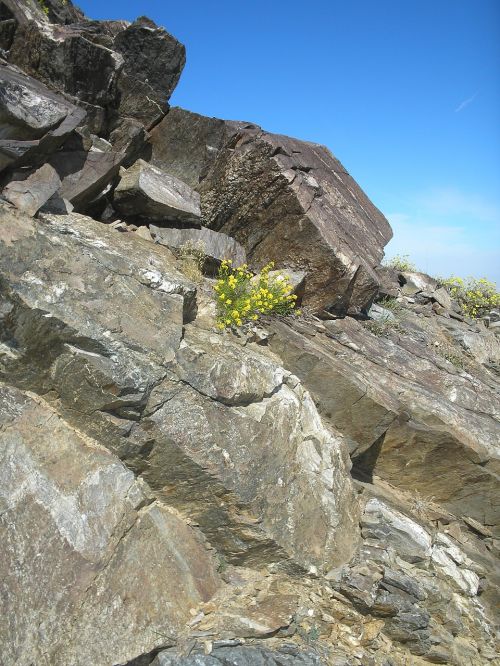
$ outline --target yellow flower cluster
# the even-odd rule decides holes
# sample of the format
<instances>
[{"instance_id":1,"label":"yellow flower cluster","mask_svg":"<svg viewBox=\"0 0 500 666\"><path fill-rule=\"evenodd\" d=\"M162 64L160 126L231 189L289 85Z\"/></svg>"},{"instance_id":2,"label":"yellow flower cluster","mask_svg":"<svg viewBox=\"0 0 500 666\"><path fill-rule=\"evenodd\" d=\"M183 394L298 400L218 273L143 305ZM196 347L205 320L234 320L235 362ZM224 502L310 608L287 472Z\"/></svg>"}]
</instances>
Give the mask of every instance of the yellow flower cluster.
<instances>
[{"instance_id":1,"label":"yellow flower cluster","mask_svg":"<svg viewBox=\"0 0 500 666\"><path fill-rule=\"evenodd\" d=\"M500 294L497 290L495 283L491 282L484 278L479 279L470 277L464 280L463 278L453 276L441 282L449 292L452 298L458 302L464 315L473 318L477 318L486 314L491 310L500 307Z\"/></svg>"},{"instance_id":2,"label":"yellow flower cluster","mask_svg":"<svg viewBox=\"0 0 500 666\"><path fill-rule=\"evenodd\" d=\"M294 310L297 297L292 292L293 288L288 279L283 275L269 276L270 271L274 268L274 262L269 262L256 277L249 271L246 264L234 269L230 260L224 260L220 267L217 281L214 287L217 297L217 327L221 330L230 326L241 326L246 322L258 320L262 314L276 314L285 315L289 314Z\"/></svg>"}]
</instances>

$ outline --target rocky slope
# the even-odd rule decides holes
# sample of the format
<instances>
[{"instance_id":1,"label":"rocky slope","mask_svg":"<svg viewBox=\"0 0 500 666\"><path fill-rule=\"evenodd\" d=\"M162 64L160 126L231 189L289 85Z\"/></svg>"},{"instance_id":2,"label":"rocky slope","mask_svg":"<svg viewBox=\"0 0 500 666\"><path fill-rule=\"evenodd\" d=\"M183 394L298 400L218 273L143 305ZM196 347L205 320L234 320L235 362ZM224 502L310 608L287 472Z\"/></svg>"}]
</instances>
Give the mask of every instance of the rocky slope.
<instances>
[{"instance_id":1,"label":"rocky slope","mask_svg":"<svg viewBox=\"0 0 500 666\"><path fill-rule=\"evenodd\" d=\"M380 268L384 246L392 235L388 223L338 161L322 146L268 133L250 123L207 118L166 104L184 66L184 47L145 17L133 22L88 20L70 2L26 0L0 0L0 606L0 652L5 666L162 665L397 666L434 663L469 665L499 663L495 618L499 597L499 329L495 313L486 322L465 320L447 294L428 276ZM224 256L259 270L270 258L299 277L303 316L267 320L238 332L216 332L212 289L214 271ZM205 276L193 271L183 245L203 243Z\"/></svg>"}]
</instances>

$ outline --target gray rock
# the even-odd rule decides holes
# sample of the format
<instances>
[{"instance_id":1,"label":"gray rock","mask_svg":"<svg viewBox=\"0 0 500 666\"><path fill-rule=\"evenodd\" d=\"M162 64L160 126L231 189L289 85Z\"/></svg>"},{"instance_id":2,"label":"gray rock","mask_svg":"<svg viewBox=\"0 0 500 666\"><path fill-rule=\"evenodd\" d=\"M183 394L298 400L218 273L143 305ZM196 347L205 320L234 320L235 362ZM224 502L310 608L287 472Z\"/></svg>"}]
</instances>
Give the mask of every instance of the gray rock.
<instances>
[{"instance_id":1,"label":"gray rock","mask_svg":"<svg viewBox=\"0 0 500 666\"><path fill-rule=\"evenodd\" d=\"M436 280L425 273L405 271L400 273L400 275L403 281L402 292L403 294L411 296L419 292L426 291L432 293L436 290L438 284Z\"/></svg>"},{"instance_id":2,"label":"gray rock","mask_svg":"<svg viewBox=\"0 0 500 666\"><path fill-rule=\"evenodd\" d=\"M16 180L9 182L2 192L3 198L13 204L21 211L33 216L52 196L59 188L61 184L60 178L54 168L47 163L37 170L32 173L24 180Z\"/></svg>"},{"instance_id":3,"label":"gray rock","mask_svg":"<svg viewBox=\"0 0 500 666\"><path fill-rule=\"evenodd\" d=\"M200 222L199 195L190 188L187 184L155 167L148 164L142 160L138 160L133 166L126 170L114 192L114 206L121 214L126 215L138 216L152 220L158 220L184 222Z\"/></svg>"},{"instance_id":4,"label":"gray rock","mask_svg":"<svg viewBox=\"0 0 500 666\"><path fill-rule=\"evenodd\" d=\"M445 288L441 287L435 290L432 295L434 300L446 310L450 311L454 309L452 300L448 292Z\"/></svg>"},{"instance_id":5,"label":"gray rock","mask_svg":"<svg viewBox=\"0 0 500 666\"><path fill-rule=\"evenodd\" d=\"M395 321L396 319L394 313L380 305L376 303L373 303L368 311L368 316L372 319L376 321Z\"/></svg>"},{"instance_id":6,"label":"gray rock","mask_svg":"<svg viewBox=\"0 0 500 666\"><path fill-rule=\"evenodd\" d=\"M165 375L165 362L171 359L181 340L183 323L192 316L195 305L195 288L176 271L173 258L168 250L129 235L119 235L107 226L80 215L60 216L44 215L40 222L13 212L4 206L1 210L0 241L0 260L3 282L2 298L10 314L1 322L2 338L6 343L3 371L20 385L42 392L53 390L55 396L70 396L69 411L79 410L80 415L89 414L97 430L112 424L122 424L130 429L127 417L137 418L144 406L152 386ZM103 293L109 302L104 306L102 300ZM119 331L119 339L115 339L114 331Z\"/></svg>"},{"instance_id":7,"label":"gray rock","mask_svg":"<svg viewBox=\"0 0 500 666\"><path fill-rule=\"evenodd\" d=\"M193 654L188 657L183 657L167 651L160 652L150 666L321 666L324 662L315 654L311 652L298 652L292 655L278 650L271 650L263 647L244 646L240 647L231 647L215 649L210 655Z\"/></svg>"},{"instance_id":8,"label":"gray rock","mask_svg":"<svg viewBox=\"0 0 500 666\"><path fill-rule=\"evenodd\" d=\"M361 518L362 533L365 538L377 539L394 548L400 557L409 562L416 562L428 559L431 555L432 540L429 534L418 524L403 514L390 508L377 499L372 499L367 502Z\"/></svg>"},{"instance_id":9,"label":"gray rock","mask_svg":"<svg viewBox=\"0 0 500 666\"><path fill-rule=\"evenodd\" d=\"M0 61L0 171L8 167L28 165L32 166L58 149L66 138L85 118L85 111L77 107L61 96L51 91L41 83Z\"/></svg>"},{"instance_id":10,"label":"gray rock","mask_svg":"<svg viewBox=\"0 0 500 666\"><path fill-rule=\"evenodd\" d=\"M184 339L176 356L176 376L159 385L152 393L145 412L146 420L134 430L137 436L147 437L152 444L144 477L163 497L163 488L168 488L168 501L182 512L193 516L209 539L229 561L256 567L267 561L299 564L306 569L331 567L352 551L356 533L357 509L347 475L342 441L323 427L310 397L295 381L288 387L282 369L261 353L247 351L242 357L240 346L218 336L193 329ZM224 499L215 499L223 493Z\"/></svg>"},{"instance_id":11,"label":"gray rock","mask_svg":"<svg viewBox=\"0 0 500 666\"><path fill-rule=\"evenodd\" d=\"M121 161L121 154L109 151L105 152L92 150L88 152L82 151L60 151L52 156L49 163L53 166L61 179L61 186L58 191L58 196L71 202L76 210L81 210L95 199L102 191L118 174Z\"/></svg>"},{"instance_id":12,"label":"gray rock","mask_svg":"<svg viewBox=\"0 0 500 666\"><path fill-rule=\"evenodd\" d=\"M177 84L185 63L185 48L174 37L145 17L141 17L116 36L113 47L122 57L124 63L117 82L119 104L117 111L120 116L135 118L148 127L156 123L166 112L168 108L167 102Z\"/></svg>"},{"instance_id":13,"label":"gray rock","mask_svg":"<svg viewBox=\"0 0 500 666\"><path fill-rule=\"evenodd\" d=\"M227 235L204 228L198 229L176 229L151 225L150 230L156 242L172 249L178 249L191 246L205 254L204 269L213 273L222 260L231 260L235 267L242 265L246 258L243 248L233 239Z\"/></svg>"},{"instance_id":14,"label":"gray rock","mask_svg":"<svg viewBox=\"0 0 500 666\"><path fill-rule=\"evenodd\" d=\"M406 310L401 319L405 331L392 339L374 336L351 317L327 323L327 335L307 338L294 330L295 323L272 322L271 327L270 347L280 356L285 367L298 376L312 394L320 412L330 423L347 437L357 474L381 477L397 487L419 492L423 498L433 498L438 504L459 515L466 515L488 526L498 526L500 517L496 500L496 471L500 454L498 443L498 383L475 365L473 384L470 377L450 373L438 352L429 348L428 339L443 339L443 332L453 327L469 335L472 331L467 324L434 316L422 326L420 318ZM475 333L479 362L486 356L495 357L499 354L493 348L497 343L494 335L483 328L481 340L479 331ZM429 475L429 464L435 472Z\"/></svg>"},{"instance_id":15,"label":"gray rock","mask_svg":"<svg viewBox=\"0 0 500 666\"><path fill-rule=\"evenodd\" d=\"M114 129L109 136L114 151L122 154L122 159L121 164L126 168L130 167L141 155L145 148L146 140L148 135L142 123L132 118L123 118Z\"/></svg>"},{"instance_id":16,"label":"gray rock","mask_svg":"<svg viewBox=\"0 0 500 666\"><path fill-rule=\"evenodd\" d=\"M192 606L209 600L219 586L213 559L198 535L174 513L153 500L144 484L135 480L133 473L104 448L72 428L44 401L0 384L0 534L0 609L3 617L12 621L0 623L0 639L3 663L98 664L125 663L136 655L165 645L165 634L172 640L182 632Z\"/></svg>"}]
</instances>

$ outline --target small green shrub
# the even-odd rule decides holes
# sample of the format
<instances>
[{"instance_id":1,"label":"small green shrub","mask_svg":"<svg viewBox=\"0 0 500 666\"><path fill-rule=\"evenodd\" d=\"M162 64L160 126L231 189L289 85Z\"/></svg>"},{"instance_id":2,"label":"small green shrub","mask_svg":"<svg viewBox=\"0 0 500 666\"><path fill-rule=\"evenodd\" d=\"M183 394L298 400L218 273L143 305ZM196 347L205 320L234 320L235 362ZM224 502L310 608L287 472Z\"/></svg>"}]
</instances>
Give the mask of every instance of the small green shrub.
<instances>
[{"instance_id":1,"label":"small green shrub","mask_svg":"<svg viewBox=\"0 0 500 666\"><path fill-rule=\"evenodd\" d=\"M270 271L275 267L273 261L266 265L256 277L244 265L236 269L231 266L231 260L224 260L220 266L217 281L214 287L217 297L217 326L220 330L232 326L241 326L245 323L258 320L261 315L267 314L288 315L294 311L297 297L292 293L293 289L288 279L283 275L269 276Z\"/></svg>"},{"instance_id":2,"label":"small green shrub","mask_svg":"<svg viewBox=\"0 0 500 666\"><path fill-rule=\"evenodd\" d=\"M41 9L46 16L48 16L49 12L49 8L48 7L45 3L45 0L38 0L38 3Z\"/></svg>"},{"instance_id":3,"label":"small green shrub","mask_svg":"<svg viewBox=\"0 0 500 666\"><path fill-rule=\"evenodd\" d=\"M464 370L467 368L467 364L463 356L459 353L451 346L447 345L447 346L441 348L439 352L442 357L453 365L459 370Z\"/></svg>"},{"instance_id":4,"label":"small green shrub","mask_svg":"<svg viewBox=\"0 0 500 666\"><path fill-rule=\"evenodd\" d=\"M444 280L440 280L441 285L445 287L453 298L459 303L463 314L474 319L482 316L486 314L491 310L500 306L500 294L497 290L496 284L484 278L477 278L469 277L465 279L453 276Z\"/></svg>"},{"instance_id":5,"label":"small green shrub","mask_svg":"<svg viewBox=\"0 0 500 666\"><path fill-rule=\"evenodd\" d=\"M416 266L409 259L409 255L397 255L383 262L384 267L385 266L401 272L413 272L417 271Z\"/></svg>"}]
</instances>

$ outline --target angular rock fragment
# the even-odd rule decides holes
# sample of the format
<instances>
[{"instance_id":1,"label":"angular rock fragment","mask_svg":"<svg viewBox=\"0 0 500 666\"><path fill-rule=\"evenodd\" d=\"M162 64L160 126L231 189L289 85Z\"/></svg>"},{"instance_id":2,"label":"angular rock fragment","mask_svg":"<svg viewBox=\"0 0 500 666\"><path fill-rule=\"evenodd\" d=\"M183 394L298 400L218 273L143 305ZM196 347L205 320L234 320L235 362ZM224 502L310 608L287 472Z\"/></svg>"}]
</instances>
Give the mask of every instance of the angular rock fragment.
<instances>
[{"instance_id":1,"label":"angular rock fragment","mask_svg":"<svg viewBox=\"0 0 500 666\"><path fill-rule=\"evenodd\" d=\"M140 159L122 175L121 179L114 192L114 206L122 215L137 216L151 220L185 222L189 223L200 222L199 195L183 182Z\"/></svg>"},{"instance_id":2,"label":"angular rock fragment","mask_svg":"<svg viewBox=\"0 0 500 666\"><path fill-rule=\"evenodd\" d=\"M128 168L139 158L144 150L146 141L148 135L142 123L132 118L124 118L118 124L110 135L110 140L114 151L122 154L122 159L121 163L123 167Z\"/></svg>"},{"instance_id":3,"label":"angular rock fragment","mask_svg":"<svg viewBox=\"0 0 500 666\"><path fill-rule=\"evenodd\" d=\"M189 609L210 599L219 585L214 563L201 538L174 513L153 500L149 492L120 461L100 445L71 428L46 402L0 384L0 609L5 622L0 623L0 641L3 663L95 664L126 663L137 655L165 645L165 633L173 638L181 632L189 617Z\"/></svg>"},{"instance_id":4,"label":"angular rock fragment","mask_svg":"<svg viewBox=\"0 0 500 666\"><path fill-rule=\"evenodd\" d=\"M196 229L176 229L151 225L150 229L156 242L172 249L192 248L204 254L204 270L214 272L222 260L226 259L232 261L235 267L242 265L245 261L245 251L235 240L225 234L212 231L206 228Z\"/></svg>"},{"instance_id":5,"label":"angular rock fragment","mask_svg":"<svg viewBox=\"0 0 500 666\"><path fill-rule=\"evenodd\" d=\"M429 534L419 525L399 512L395 511L377 499L372 499L367 502L361 518L362 533L365 538L377 539L383 541L386 546L390 545L400 557L412 563L428 559L431 555L432 540Z\"/></svg>"},{"instance_id":6,"label":"angular rock fragment","mask_svg":"<svg viewBox=\"0 0 500 666\"><path fill-rule=\"evenodd\" d=\"M14 68L0 62L0 171L9 166L35 165L59 148L66 138L85 118L85 111L77 107L61 96L53 92L41 83Z\"/></svg>"},{"instance_id":7,"label":"angular rock fragment","mask_svg":"<svg viewBox=\"0 0 500 666\"><path fill-rule=\"evenodd\" d=\"M34 216L38 210L52 197L59 188L61 184L59 176L53 167L48 164L45 164L37 170L32 173L24 180L13 180L5 187L2 193L3 198L13 204L21 211Z\"/></svg>"},{"instance_id":8,"label":"angular rock fragment","mask_svg":"<svg viewBox=\"0 0 500 666\"><path fill-rule=\"evenodd\" d=\"M164 116L168 108L167 102L177 84L185 63L185 48L171 35L146 17L140 17L116 36L113 47L123 58L123 67L119 75L117 83L119 105L117 111L120 116L136 118L148 128Z\"/></svg>"},{"instance_id":9,"label":"angular rock fragment","mask_svg":"<svg viewBox=\"0 0 500 666\"><path fill-rule=\"evenodd\" d=\"M77 210L81 210L87 204L91 203L118 174L121 161L121 154L109 151L105 152L92 150L88 152L82 151L60 151L52 156L49 163L54 167L61 179L61 186L58 191L59 196L70 201Z\"/></svg>"}]
</instances>

